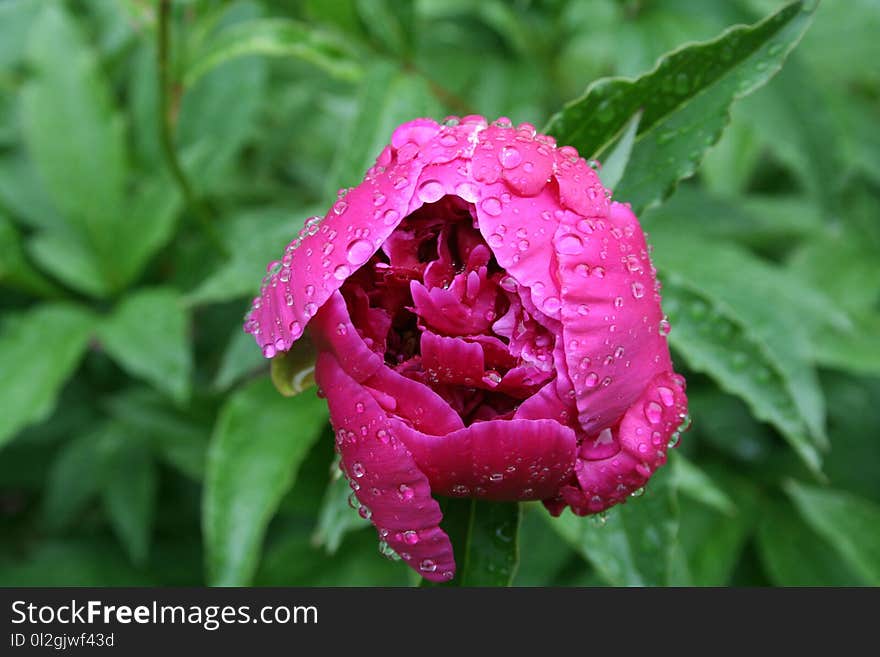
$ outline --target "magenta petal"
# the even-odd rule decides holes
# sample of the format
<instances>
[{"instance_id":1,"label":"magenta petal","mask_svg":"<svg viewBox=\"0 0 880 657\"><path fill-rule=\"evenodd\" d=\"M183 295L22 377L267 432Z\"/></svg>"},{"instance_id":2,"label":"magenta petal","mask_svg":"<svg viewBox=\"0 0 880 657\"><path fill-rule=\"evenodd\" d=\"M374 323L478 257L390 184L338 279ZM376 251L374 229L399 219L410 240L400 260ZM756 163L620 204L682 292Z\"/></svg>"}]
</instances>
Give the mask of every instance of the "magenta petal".
<instances>
[{"instance_id":1,"label":"magenta petal","mask_svg":"<svg viewBox=\"0 0 880 657\"><path fill-rule=\"evenodd\" d=\"M655 278L642 231L634 215L623 205L614 203L606 220L577 219L567 213L555 236L555 247L559 264L558 275L562 285L562 330L567 368L576 394L581 426L588 433L592 433L617 421L643 391L644 382L672 369L666 338L660 327L663 316L655 286Z\"/></svg>"},{"instance_id":2,"label":"magenta petal","mask_svg":"<svg viewBox=\"0 0 880 657\"><path fill-rule=\"evenodd\" d=\"M383 357L369 349L350 318L345 301L337 290L331 296L328 301L315 316L312 330L313 340L319 351L328 351L333 354L342 368L358 382L362 382L383 366Z\"/></svg>"},{"instance_id":3,"label":"magenta petal","mask_svg":"<svg viewBox=\"0 0 880 657\"><path fill-rule=\"evenodd\" d=\"M380 537L411 567L429 581L447 581L454 576L455 568L451 543L447 535L439 526L442 516L439 505L432 497L428 479L419 469L407 448L392 434L387 417L372 396L343 370L332 354L323 351L319 357L316 366L317 383L326 393L332 422L337 432L337 439L342 465L350 479L357 498L362 507L359 511L375 525Z\"/></svg>"},{"instance_id":4,"label":"magenta petal","mask_svg":"<svg viewBox=\"0 0 880 657\"><path fill-rule=\"evenodd\" d=\"M682 423L687 410L687 400L679 377L670 373L658 375L634 404L628 409L618 427L613 430L613 442L620 445L620 452L606 458L590 460L579 457L576 466L576 474L580 489L580 498L573 490L568 493L574 511L581 514L598 512L627 499L629 495L646 484L655 470L666 462L669 440Z\"/></svg>"},{"instance_id":5,"label":"magenta petal","mask_svg":"<svg viewBox=\"0 0 880 657\"><path fill-rule=\"evenodd\" d=\"M577 151L571 147L562 147L554 152L556 160L555 175L559 190L559 199L562 204L583 217L590 218L601 218L607 215L609 208L609 197L597 174L587 163L583 158L578 157Z\"/></svg>"},{"instance_id":6,"label":"magenta petal","mask_svg":"<svg viewBox=\"0 0 880 657\"><path fill-rule=\"evenodd\" d=\"M471 496L497 501L534 500L552 496L573 472L576 444L574 432L553 420L494 420L478 423L443 436L426 435L392 419L395 432L406 444L422 471L428 476L433 490L440 494L462 497Z\"/></svg>"},{"instance_id":7,"label":"magenta petal","mask_svg":"<svg viewBox=\"0 0 880 657\"><path fill-rule=\"evenodd\" d=\"M330 296L341 287L345 280L374 254L406 215L424 164L420 157L403 162L399 155L386 167L374 167L363 183L335 203L323 220L310 220L299 236L287 248L283 258L269 275L253 305L245 326L247 331L252 333L268 358L288 349L303 333L308 323Z\"/></svg>"},{"instance_id":8,"label":"magenta petal","mask_svg":"<svg viewBox=\"0 0 880 657\"><path fill-rule=\"evenodd\" d=\"M485 366L483 350L480 344L470 342L457 338L439 336L429 331L423 331L421 337L421 347L422 365L427 377L434 382L445 383L454 383L472 387L480 386L485 373Z\"/></svg>"},{"instance_id":9,"label":"magenta petal","mask_svg":"<svg viewBox=\"0 0 880 657\"><path fill-rule=\"evenodd\" d=\"M371 389L382 393L393 408L386 409L410 423L417 430L436 435L443 435L460 429L464 426L460 417L441 396L420 382L407 378L387 367L382 367L363 383Z\"/></svg>"}]
</instances>

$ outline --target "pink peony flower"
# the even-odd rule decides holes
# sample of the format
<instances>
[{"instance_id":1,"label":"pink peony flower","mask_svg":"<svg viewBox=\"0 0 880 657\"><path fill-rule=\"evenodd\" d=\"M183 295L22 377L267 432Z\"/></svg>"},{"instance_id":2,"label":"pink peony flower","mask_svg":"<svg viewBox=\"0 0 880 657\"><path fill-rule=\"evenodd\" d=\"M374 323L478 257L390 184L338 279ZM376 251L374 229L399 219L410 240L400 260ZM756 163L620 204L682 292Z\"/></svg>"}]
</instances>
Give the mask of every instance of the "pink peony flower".
<instances>
[{"instance_id":1,"label":"pink peony flower","mask_svg":"<svg viewBox=\"0 0 880 657\"><path fill-rule=\"evenodd\" d=\"M655 273L639 222L626 204L612 202L593 169L570 147L557 148L553 137L537 134L533 126L471 116L439 123L421 118L399 126L359 186L342 193L324 218L312 217L270 270L244 324L269 358L290 348L309 325L318 353L315 377L328 402L342 464L362 508L386 543L425 578L439 582L453 577L455 568L450 540L440 526L442 514L433 494L494 500L542 500L555 516L568 506L578 515L600 512L629 498L661 466L687 410L683 378L673 372Z\"/></svg>"}]
</instances>

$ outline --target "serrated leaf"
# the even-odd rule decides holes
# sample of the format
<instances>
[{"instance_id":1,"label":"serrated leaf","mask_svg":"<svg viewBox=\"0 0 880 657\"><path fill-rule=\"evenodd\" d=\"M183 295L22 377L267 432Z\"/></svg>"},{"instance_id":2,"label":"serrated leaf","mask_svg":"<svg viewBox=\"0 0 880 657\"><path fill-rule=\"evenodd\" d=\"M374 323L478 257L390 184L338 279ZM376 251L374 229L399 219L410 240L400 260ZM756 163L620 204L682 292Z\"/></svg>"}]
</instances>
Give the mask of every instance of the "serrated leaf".
<instances>
[{"instance_id":1,"label":"serrated leaf","mask_svg":"<svg viewBox=\"0 0 880 657\"><path fill-rule=\"evenodd\" d=\"M0 447L28 424L45 419L53 409L56 398L62 386L75 369L86 348L94 323L93 317L85 309L69 304L54 303L38 306L24 313L6 316L0 331L0 361L3 367L3 375L0 379L0 408L4 409L0 417Z\"/></svg>"},{"instance_id":2,"label":"serrated leaf","mask_svg":"<svg viewBox=\"0 0 880 657\"><path fill-rule=\"evenodd\" d=\"M674 489L669 481L670 474L667 467L656 473L649 483L644 495L608 511L606 519L577 517L566 511L558 518L547 517L548 522L573 549L591 564L604 581L613 586L663 586L675 583L674 568L677 557L678 508Z\"/></svg>"},{"instance_id":3,"label":"serrated leaf","mask_svg":"<svg viewBox=\"0 0 880 657\"><path fill-rule=\"evenodd\" d=\"M189 397L192 362L188 334L188 315L177 293L169 288L157 288L134 292L125 298L109 317L103 320L98 327L98 336L105 350L125 369L133 375L144 379L179 402L185 401Z\"/></svg>"},{"instance_id":4,"label":"serrated leaf","mask_svg":"<svg viewBox=\"0 0 880 657\"><path fill-rule=\"evenodd\" d=\"M134 564L141 565L146 561L148 555L158 491L158 477L152 453L146 440L136 437L126 436L124 442L119 445L109 462L101 493L104 508L112 526Z\"/></svg>"},{"instance_id":5,"label":"serrated leaf","mask_svg":"<svg viewBox=\"0 0 880 657\"><path fill-rule=\"evenodd\" d=\"M561 143L574 146L586 157L592 157L616 136L631 117L641 108L643 114L629 166L615 192L617 198L631 203L636 213L660 201L671 193L679 180L693 174L707 149L716 142L729 119L729 108L733 102L760 87L778 71L787 55L799 41L812 19L813 3L792 2L775 14L751 26L737 26L729 29L714 40L685 46L661 58L654 70L636 79L606 78L592 83L583 96L569 103L549 121L545 129Z\"/></svg>"},{"instance_id":6,"label":"serrated leaf","mask_svg":"<svg viewBox=\"0 0 880 657\"><path fill-rule=\"evenodd\" d=\"M668 276L664 285L664 308L669 314L673 329L669 335L670 345L682 355L690 368L710 375L720 388L743 399L756 417L775 426L810 468L818 473L821 467L821 457L797 408L784 376L771 356L767 346L746 330L742 321L727 308L716 303L710 298Z\"/></svg>"},{"instance_id":7,"label":"serrated leaf","mask_svg":"<svg viewBox=\"0 0 880 657\"><path fill-rule=\"evenodd\" d=\"M401 72L395 64L388 62L379 62L368 69L362 81L356 104L355 115L339 141L339 145L327 181L327 193L335 193L338 188L358 184L381 150L388 142L390 136L396 126L415 117L434 116L442 111L438 103L434 100L427 82L422 78Z\"/></svg>"},{"instance_id":8,"label":"serrated leaf","mask_svg":"<svg viewBox=\"0 0 880 657\"><path fill-rule=\"evenodd\" d=\"M688 323L677 336L674 329L669 339L694 368L712 375L722 388L743 397L761 419L772 422L786 437L812 468L819 468L818 449L827 447L824 400L812 362L811 335L836 327L848 327L851 321L832 300L779 269L766 264L734 246L689 238L685 241L659 227L652 233L656 262L667 285L664 306L675 324ZM793 413L783 408L791 404ZM682 303L690 312L683 313Z\"/></svg>"},{"instance_id":9,"label":"serrated leaf","mask_svg":"<svg viewBox=\"0 0 880 657\"><path fill-rule=\"evenodd\" d=\"M203 529L206 545L209 582L214 585L245 585L251 580L258 564L264 532L282 497L294 483L298 468L327 421L326 404L310 394L289 398L279 396L268 379L259 379L233 394L221 410L210 444L203 502Z\"/></svg>"},{"instance_id":10,"label":"serrated leaf","mask_svg":"<svg viewBox=\"0 0 880 657\"><path fill-rule=\"evenodd\" d=\"M204 75L219 65L234 58L250 55L260 55L276 57L293 57L305 61L342 80L357 80L362 73L357 56L349 44L330 32L290 19L278 18L252 20L237 24L222 30L203 47L188 65L184 78L184 86L191 86Z\"/></svg>"},{"instance_id":11,"label":"serrated leaf","mask_svg":"<svg viewBox=\"0 0 880 657\"><path fill-rule=\"evenodd\" d=\"M621 136L609 151L607 155L603 153L599 156L603 162L599 175L603 185L609 189L614 189L624 174L631 155L633 145L641 118L643 112L639 111L632 117L623 130Z\"/></svg>"},{"instance_id":12,"label":"serrated leaf","mask_svg":"<svg viewBox=\"0 0 880 657\"><path fill-rule=\"evenodd\" d=\"M873 586L880 586L880 506L874 503L846 492L810 486L791 480L784 487L804 521L830 544L848 565Z\"/></svg>"}]
</instances>

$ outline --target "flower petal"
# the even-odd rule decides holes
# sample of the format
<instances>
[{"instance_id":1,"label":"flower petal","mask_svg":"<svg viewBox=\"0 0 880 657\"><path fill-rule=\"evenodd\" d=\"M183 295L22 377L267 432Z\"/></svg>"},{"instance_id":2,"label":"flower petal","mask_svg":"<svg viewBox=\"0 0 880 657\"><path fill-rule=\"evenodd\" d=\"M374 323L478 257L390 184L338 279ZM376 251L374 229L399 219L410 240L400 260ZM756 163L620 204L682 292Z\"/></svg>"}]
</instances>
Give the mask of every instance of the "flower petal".
<instances>
[{"instance_id":1,"label":"flower petal","mask_svg":"<svg viewBox=\"0 0 880 657\"><path fill-rule=\"evenodd\" d=\"M614 202L607 220L588 220L566 212L554 238L559 277L562 287L562 336L568 373L575 391L580 422L585 432L592 433L615 423L643 392L644 382L672 369L666 337L659 328L663 317L655 284L655 278L642 231L634 215L626 206Z\"/></svg>"},{"instance_id":2,"label":"flower petal","mask_svg":"<svg viewBox=\"0 0 880 657\"><path fill-rule=\"evenodd\" d=\"M330 297L328 301L315 316L312 330L313 340L318 350L331 352L344 371L358 382L362 382L383 366L383 357L369 348L351 321L345 300L340 292L336 291Z\"/></svg>"},{"instance_id":3,"label":"flower petal","mask_svg":"<svg viewBox=\"0 0 880 657\"><path fill-rule=\"evenodd\" d=\"M391 422L396 434L404 441L421 469L429 478L433 490L440 494L462 497L470 496L493 500L535 500L553 496L561 484L572 476L575 458L575 436L573 431L553 420L494 420L475 423L468 427L446 435L428 435L412 429L392 418Z\"/></svg>"},{"instance_id":4,"label":"flower petal","mask_svg":"<svg viewBox=\"0 0 880 657\"><path fill-rule=\"evenodd\" d=\"M418 468L412 456L403 443L394 436L385 414L371 395L346 373L332 354L323 351L319 356L316 366L316 380L326 394L332 422L337 431L337 442L343 468L352 482L356 497L362 506L360 512L376 526L380 537L411 567L430 581L447 581L453 577L455 569L451 543L448 536L439 526L442 516L439 505L432 497L428 479Z\"/></svg>"},{"instance_id":5,"label":"flower petal","mask_svg":"<svg viewBox=\"0 0 880 657\"><path fill-rule=\"evenodd\" d=\"M615 454L599 459L578 458L576 466L577 487L563 491L563 496L576 514L596 513L626 500L629 495L646 484L655 470L666 462L668 445L671 437L678 430L687 411L687 402L681 378L671 373L664 373L654 378L639 398L628 409L617 427L612 430L614 435L608 438L621 449Z\"/></svg>"},{"instance_id":6,"label":"flower petal","mask_svg":"<svg viewBox=\"0 0 880 657\"><path fill-rule=\"evenodd\" d=\"M338 200L323 219L308 222L300 235L288 245L284 257L270 272L247 318L245 330L253 334L267 358L288 349L302 334L308 323L318 310L355 270L368 261L406 215L424 164L422 157L405 160L398 154L385 165L372 167L363 183ZM379 159L386 160L390 151L384 151Z\"/></svg>"}]
</instances>

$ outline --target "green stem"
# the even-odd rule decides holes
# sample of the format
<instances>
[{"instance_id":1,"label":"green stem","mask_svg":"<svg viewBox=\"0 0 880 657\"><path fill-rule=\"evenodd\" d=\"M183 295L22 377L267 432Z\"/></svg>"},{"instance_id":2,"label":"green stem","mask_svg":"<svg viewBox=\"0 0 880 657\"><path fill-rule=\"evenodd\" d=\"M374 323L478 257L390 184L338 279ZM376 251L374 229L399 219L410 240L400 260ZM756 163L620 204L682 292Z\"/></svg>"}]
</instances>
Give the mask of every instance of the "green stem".
<instances>
[{"instance_id":1,"label":"green stem","mask_svg":"<svg viewBox=\"0 0 880 657\"><path fill-rule=\"evenodd\" d=\"M157 51L159 83L159 126L162 147L167 165L184 198L186 204L191 210L198 221L205 236L222 255L229 255L227 248L210 219L206 210L198 198L182 167L174 145L174 112L171 104L170 83L170 58L169 37L172 0L159 0L159 19L157 32L158 46Z\"/></svg>"}]
</instances>

